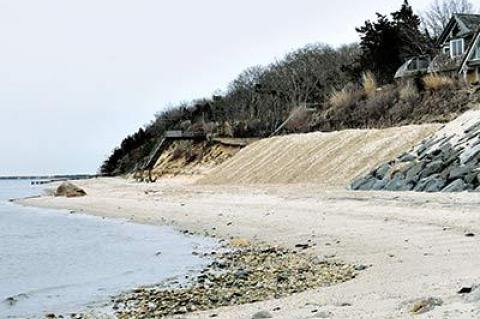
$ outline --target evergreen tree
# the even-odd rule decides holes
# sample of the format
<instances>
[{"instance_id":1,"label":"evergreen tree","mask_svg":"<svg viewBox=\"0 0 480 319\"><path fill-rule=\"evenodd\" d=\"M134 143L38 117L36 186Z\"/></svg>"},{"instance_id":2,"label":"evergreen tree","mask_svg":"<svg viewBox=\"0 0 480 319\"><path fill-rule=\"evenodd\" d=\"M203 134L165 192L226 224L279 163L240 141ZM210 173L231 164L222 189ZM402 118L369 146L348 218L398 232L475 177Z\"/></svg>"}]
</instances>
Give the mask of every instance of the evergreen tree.
<instances>
[{"instance_id":1,"label":"evergreen tree","mask_svg":"<svg viewBox=\"0 0 480 319\"><path fill-rule=\"evenodd\" d=\"M362 54L360 59L360 63L364 71L371 71L376 75L377 79L380 83L386 83L391 82L396 71L406 59L419 55L428 54L432 46L429 44L428 37L420 31L421 20L414 12L407 0L405 0L400 9L390 14L391 20L385 15L377 13L377 20L373 22L371 21L366 21L364 26L355 29L360 34Z\"/></svg>"},{"instance_id":2,"label":"evergreen tree","mask_svg":"<svg viewBox=\"0 0 480 319\"><path fill-rule=\"evenodd\" d=\"M398 30L398 35L400 42L399 52L401 60L405 60L413 56L428 54L433 46L433 43L429 42L430 37L429 37L428 33L423 34L420 30L421 22L420 16L416 15L407 0L405 0L400 10L392 13L393 22Z\"/></svg>"},{"instance_id":3,"label":"evergreen tree","mask_svg":"<svg viewBox=\"0 0 480 319\"><path fill-rule=\"evenodd\" d=\"M364 71L368 70L374 73L380 83L388 83L392 78L397 69L401 65L400 52L400 37L397 26L384 15L377 13L377 21L366 21L364 26L355 29L360 35L361 40L360 44L362 52L360 59L360 63Z\"/></svg>"}]
</instances>

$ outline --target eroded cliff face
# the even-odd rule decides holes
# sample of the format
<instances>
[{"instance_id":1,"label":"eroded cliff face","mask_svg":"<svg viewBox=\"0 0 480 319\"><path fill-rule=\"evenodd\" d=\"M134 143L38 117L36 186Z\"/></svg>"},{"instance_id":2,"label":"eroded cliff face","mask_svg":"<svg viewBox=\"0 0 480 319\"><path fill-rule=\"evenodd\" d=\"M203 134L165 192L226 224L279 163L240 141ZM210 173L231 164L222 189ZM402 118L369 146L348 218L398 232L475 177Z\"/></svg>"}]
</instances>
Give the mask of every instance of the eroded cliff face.
<instances>
[{"instance_id":1,"label":"eroded cliff face","mask_svg":"<svg viewBox=\"0 0 480 319\"><path fill-rule=\"evenodd\" d=\"M138 172L133 175L134 178L141 180L149 178L157 178L167 176L175 176L182 175L195 176L199 177L207 173L217 166L233 156L244 146L242 144L236 145L234 143L230 144L215 142L197 142L185 140L186 141L175 141L162 153L151 172L145 171Z\"/></svg>"},{"instance_id":2,"label":"eroded cliff face","mask_svg":"<svg viewBox=\"0 0 480 319\"><path fill-rule=\"evenodd\" d=\"M424 140L409 151L388 162L381 165L365 176L353 182L351 186L352 190L377 190L396 191L443 192L480 191L480 110L470 110L446 125L434 135Z\"/></svg>"}]
</instances>

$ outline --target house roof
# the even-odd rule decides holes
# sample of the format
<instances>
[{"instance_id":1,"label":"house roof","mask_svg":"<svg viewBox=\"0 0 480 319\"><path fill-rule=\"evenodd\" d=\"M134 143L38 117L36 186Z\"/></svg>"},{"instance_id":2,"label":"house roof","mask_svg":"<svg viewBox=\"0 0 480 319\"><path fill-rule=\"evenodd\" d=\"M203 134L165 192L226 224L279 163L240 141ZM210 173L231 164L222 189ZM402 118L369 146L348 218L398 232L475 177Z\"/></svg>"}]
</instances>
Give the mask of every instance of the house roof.
<instances>
[{"instance_id":1,"label":"house roof","mask_svg":"<svg viewBox=\"0 0 480 319\"><path fill-rule=\"evenodd\" d=\"M458 20L459 20L464 24L466 28L472 31L476 30L477 28L480 24L480 14L455 14Z\"/></svg>"},{"instance_id":2,"label":"house roof","mask_svg":"<svg viewBox=\"0 0 480 319\"><path fill-rule=\"evenodd\" d=\"M474 52L475 48L478 44L480 40L480 25L476 30L472 41L470 43L466 51L466 54L464 54L459 72L463 72L461 71L464 70L469 60Z\"/></svg>"},{"instance_id":3,"label":"house roof","mask_svg":"<svg viewBox=\"0 0 480 319\"><path fill-rule=\"evenodd\" d=\"M439 45L443 43L449 36L452 29L457 24L460 30L459 35L464 35L475 32L480 25L480 14L465 14L455 13L452 17L443 32L440 36L438 42Z\"/></svg>"}]
</instances>

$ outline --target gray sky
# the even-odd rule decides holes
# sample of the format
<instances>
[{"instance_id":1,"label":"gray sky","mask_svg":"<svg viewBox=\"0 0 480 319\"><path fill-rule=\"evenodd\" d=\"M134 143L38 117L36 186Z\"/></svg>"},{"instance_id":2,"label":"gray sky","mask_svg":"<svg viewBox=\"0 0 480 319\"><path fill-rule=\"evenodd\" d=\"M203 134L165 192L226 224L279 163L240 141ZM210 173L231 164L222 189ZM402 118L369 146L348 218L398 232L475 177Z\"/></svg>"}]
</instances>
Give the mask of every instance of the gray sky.
<instances>
[{"instance_id":1,"label":"gray sky","mask_svg":"<svg viewBox=\"0 0 480 319\"><path fill-rule=\"evenodd\" d=\"M291 50L313 42L322 42L336 45L358 41L354 28L368 18L373 18L376 11L388 13L400 7L402 0L325 1L321 0L168 0L0 0L0 175L60 173L94 173L108 153L126 136L153 119L153 114L172 103L210 95L215 91L224 89L235 76L247 67L259 64L267 64ZM425 8L430 0L412 0L411 4L418 10Z\"/></svg>"}]
</instances>

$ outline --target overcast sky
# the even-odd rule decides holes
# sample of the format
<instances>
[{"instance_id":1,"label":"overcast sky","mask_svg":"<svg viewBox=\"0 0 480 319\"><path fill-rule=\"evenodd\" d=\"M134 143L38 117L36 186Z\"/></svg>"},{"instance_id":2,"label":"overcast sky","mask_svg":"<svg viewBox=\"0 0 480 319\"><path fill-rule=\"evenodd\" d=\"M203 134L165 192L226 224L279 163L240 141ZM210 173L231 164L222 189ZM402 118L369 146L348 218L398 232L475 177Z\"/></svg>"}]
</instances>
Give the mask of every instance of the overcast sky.
<instances>
[{"instance_id":1,"label":"overcast sky","mask_svg":"<svg viewBox=\"0 0 480 319\"><path fill-rule=\"evenodd\" d=\"M336 46L358 40L354 28L378 11L387 13L399 8L403 0L325 1L321 0L57 0L0 0L0 175L60 173L94 173L107 155L126 136L152 120L155 113L172 103L210 95L215 91L224 89L237 74L247 67L260 64L267 64L291 50L313 42L323 42ZM431 0L412 0L411 4L418 10L424 9Z\"/></svg>"}]
</instances>

